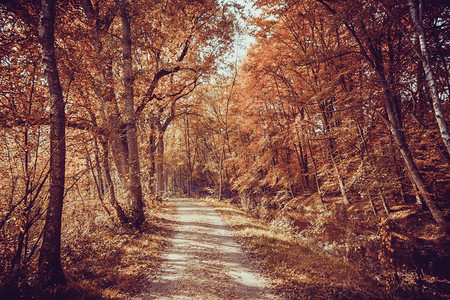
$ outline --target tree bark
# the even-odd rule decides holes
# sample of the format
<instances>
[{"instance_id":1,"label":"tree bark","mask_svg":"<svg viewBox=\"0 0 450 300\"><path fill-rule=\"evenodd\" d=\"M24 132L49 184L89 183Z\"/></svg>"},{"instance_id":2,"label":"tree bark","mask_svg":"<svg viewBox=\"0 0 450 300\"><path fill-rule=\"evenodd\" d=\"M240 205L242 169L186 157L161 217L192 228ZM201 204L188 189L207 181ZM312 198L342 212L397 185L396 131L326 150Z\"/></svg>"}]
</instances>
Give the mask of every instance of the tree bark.
<instances>
[{"instance_id":1,"label":"tree bark","mask_svg":"<svg viewBox=\"0 0 450 300\"><path fill-rule=\"evenodd\" d=\"M48 87L50 104L50 179L49 200L45 224L43 230L43 238L38 265L38 275L39 285L44 288L60 284L65 284L66 282L61 263L60 253L61 237L61 223L64 193L65 175L65 116L63 96L57 66L57 62L55 54L54 37L54 32L56 9L56 0L41 0L41 11L39 27L39 36L42 53L42 59L44 74Z\"/></svg>"},{"instance_id":2,"label":"tree bark","mask_svg":"<svg viewBox=\"0 0 450 300\"><path fill-rule=\"evenodd\" d=\"M422 24L421 14L422 0L414 1L416 0L408 0L409 9L414 26L415 27L419 37L420 48L422 65L423 67L431 98L436 119L441 135L443 141L448 153L450 154L450 136L445 119L438 94L437 86L433 75L428 51L428 47L426 41L425 31Z\"/></svg>"},{"instance_id":3,"label":"tree bark","mask_svg":"<svg viewBox=\"0 0 450 300\"><path fill-rule=\"evenodd\" d=\"M129 193L129 189L130 168L128 162L128 146L126 133L122 127L121 113L118 106L116 94L114 90L115 79L114 79L112 58L103 54L102 36L106 34L110 26L118 8L118 2L110 5L108 14L101 18L97 10L95 10L90 0L82 0L83 9L89 22L92 24L92 30L93 44L96 54L96 70L98 78L97 82L93 82L94 89L101 102L102 109L100 110L103 114L108 123L109 130L107 134L108 142L111 147L114 163L119 174L120 180L125 190Z\"/></svg>"},{"instance_id":4,"label":"tree bark","mask_svg":"<svg viewBox=\"0 0 450 300\"><path fill-rule=\"evenodd\" d=\"M315 182L320 201L323 206L324 203L321 190L320 188L320 184L318 178L318 174L316 164L313 155L310 142L311 141L307 140L308 148L310 153L311 161L313 166Z\"/></svg>"},{"instance_id":5,"label":"tree bark","mask_svg":"<svg viewBox=\"0 0 450 300\"><path fill-rule=\"evenodd\" d=\"M100 150L98 146L98 137L94 137L94 151L96 167L97 171L98 185L100 189L99 192L102 196L103 199L105 192L105 185L103 181L103 174L100 161Z\"/></svg>"},{"instance_id":6,"label":"tree bark","mask_svg":"<svg viewBox=\"0 0 450 300\"><path fill-rule=\"evenodd\" d=\"M221 201L222 199L223 181L223 161L225 153L225 149L223 144L222 147L219 160L219 178L218 197L218 201Z\"/></svg>"},{"instance_id":7,"label":"tree bark","mask_svg":"<svg viewBox=\"0 0 450 300\"><path fill-rule=\"evenodd\" d=\"M164 132L159 128L157 133L156 148L156 153L155 157L156 163L156 192L157 196L161 196L164 191L165 187L164 186L164 161L163 157L164 155Z\"/></svg>"},{"instance_id":8,"label":"tree bark","mask_svg":"<svg viewBox=\"0 0 450 300\"><path fill-rule=\"evenodd\" d=\"M445 229L447 225L442 213L437 206L435 202L430 196L430 193L419 171L406 142L403 132L399 129L395 113L393 107L390 95L390 91L380 65L377 62L376 67L376 72L384 90L383 97L388 120L389 122L389 129L399 149L406 167L414 183L418 189L437 224L441 227Z\"/></svg>"},{"instance_id":9,"label":"tree bark","mask_svg":"<svg viewBox=\"0 0 450 300\"><path fill-rule=\"evenodd\" d=\"M132 212L132 217L134 225L138 227L143 223L145 219L143 209L142 189L140 175L139 153L138 149L137 132L136 119L134 105L133 72L132 72L131 39L131 31L130 18L128 14L127 7L128 2L124 2L121 6L120 10L122 26L122 48L123 70L125 113L125 130L127 139L128 153L128 159L130 175L129 182Z\"/></svg>"},{"instance_id":10,"label":"tree bark","mask_svg":"<svg viewBox=\"0 0 450 300\"><path fill-rule=\"evenodd\" d=\"M153 121L151 119L151 127L149 137L149 152L148 157L150 166L149 167L149 173L148 184L150 192L152 195L156 195L155 175L156 171L155 153L156 151L156 127Z\"/></svg>"},{"instance_id":11,"label":"tree bark","mask_svg":"<svg viewBox=\"0 0 450 300\"><path fill-rule=\"evenodd\" d=\"M187 193L188 197L191 197L192 193L192 172L193 174L192 166L192 162L190 144L190 138L189 119L187 115L185 117L185 126L186 124L185 131L185 142L186 146L187 166Z\"/></svg>"},{"instance_id":12,"label":"tree bark","mask_svg":"<svg viewBox=\"0 0 450 300\"><path fill-rule=\"evenodd\" d=\"M111 170L109 161L108 146L107 142L106 141L102 141L103 154L103 158L102 163L105 175L107 188L108 188L110 201L114 208L115 208L117 216L121 224L125 224L128 223L128 219L125 214L122 208L117 200L115 193L114 186L111 176Z\"/></svg>"},{"instance_id":13,"label":"tree bark","mask_svg":"<svg viewBox=\"0 0 450 300\"><path fill-rule=\"evenodd\" d=\"M102 175L98 152L99 152L97 142L97 137L94 137L94 154L96 162L96 163L95 167L90 157L90 154L86 144L85 143L87 168L90 169L95 186L97 191L97 195L103 208L104 208L109 217L110 215L111 217L111 213L107 207L104 202L104 192ZM97 169L98 174L95 174L95 169Z\"/></svg>"},{"instance_id":14,"label":"tree bark","mask_svg":"<svg viewBox=\"0 0 450 300\"><path fill-rule=\"evenodd\" d=\"M298 142L296 145L295 141L293 144L299 165L301 174L301 184L304 191L306 192L309 190L311 190L309 185L308 166L308 162L307 151L304 145L302 145L302 140L300 136L300 134L298 130L296 130L296 134Z\"/></svg>"},{"instance_id":15,"label":"tree bark","mask_svg":"<svg viewBox=\"0 0 450 300\"><path fill-rule=\"evenodd\" d=\"M329 146L329 151L330 159L332 163L334 169L336 173L337 178L340 191L343 198L343 201L345 205L349 205L349 201L347 196L344 182L339 170L337 166L337 164L334 157L333 150L331 146Z\"/></svg>"}]
</instances>

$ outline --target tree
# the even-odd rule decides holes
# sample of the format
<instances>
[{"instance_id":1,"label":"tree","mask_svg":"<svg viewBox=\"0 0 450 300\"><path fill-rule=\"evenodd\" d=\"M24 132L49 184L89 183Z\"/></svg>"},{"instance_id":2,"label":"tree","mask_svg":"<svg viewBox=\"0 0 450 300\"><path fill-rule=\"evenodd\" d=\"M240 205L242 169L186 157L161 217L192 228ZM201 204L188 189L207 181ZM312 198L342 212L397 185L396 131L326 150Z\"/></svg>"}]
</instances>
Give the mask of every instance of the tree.
<instances>
[{"instance_id":1,"label":"tree","mask_svg":"<svg viewBox=\"0 0 450 300\"><path fill-rule=\"evenodd\" d=\"M404 37L401 29L377 3L365 4L358 2L338 3L326 1L258 1L257 5L264 7L264 14L254 19L257 30L257 42L250 51L238 75L237 103L231 103L230 123L232 151L225 163L232 164L237 172L231 179L235 190L242 194L271 195L283 188L294 196L316 190L332 195L340 194L349 205L364 200L373 207L378 205L373 196L380 200L380 206L389 216L391 204L410 201L419 191L432 212L432 216L440 226L445 226L442 215L436 204L443 197L432 199L429 182L443 179L445 164L436 171L433 161L445 153L436 154L436 145L432 138L423 136L430 133L422 129L408 111L418 103L413 90L423 85L417 82L417 68L408 60L411 44ZM421 103L420 118L428 124L430 116L425 103ZM408 6L403 3L393 4L397 16L408 11ZM445 75L445 66L438 66L435 71ZM426 153L421 149L433 149Z\"/></svg>"},{"instance_id":2,"label":"tree","mask_svg":"<svg viewBox=\"0 0 450 300\"><path fill-rule=\"evenodd\" d=\"M130 191L132 199L132 203L133 221L138 228L145 220L143 209L142 188L140 176L139 150L138 149L137 131L134 101L133 75L131 45L131 27L128 12L128 1L124 1L121 5L120 10L122 25L122 35L123 73L125 106L124 110L125 118L125 129L128 147L128 158L130 178Z\"/></svg>"},{"instance_id":3,"label":"tree","mask_svg":"<svg viewBox=\"0 0 450 300\"><path fill-rule=\"evenodd\" d=\"M408 4L412 21L419 37L419 41L421 56L422 65L424 70L427 83L429 88L429 92L431 96L436 119L441 135L443 141L448 153L450 154L450 136L445 119L439 98L437 86L434 77L431 66L429 52L424 29L422 23L423 14L422 9L422 0L408 0Z\"/></svg>"},{"instance_id":4,"label":"tree","mask_svg":"<svg viewBox=\"0 0 450 300\"><path fill-rule=\"evenodd\" d=\"M65 284L65 278L61 264L60 245L61 247L61 222L64 194L65 172L65 116L63 95L58 72L54 41L55 41L54 33L56 12L56 0L41 0L41 13L39 25L39 36L42 54L42 62L44 70L44 75L47 82L50 101L50 182L49 201L47 209L47 215L43 231L43 239L39 259L39 278L40 284L44 287L48 287L60 284Z\"/></svg>"},{"instance_id":5,"label":"tree","mask_svg":"<svg viewBox=\"0 0 450 300\"><path fill-rule=\"evenodd\" d=\"M383 98L385 113L383 117L386 121L391 134L397 145L402 157L404 164L414 183L416 185L436 222L440 226L445 229L447 224L443 216L442 212L431 197L430 192L425 183L422 176L419 171L408 145L406 139L399 122L399 116L396 110L395 92L391 84L386 76L387 73L384 65L382 49L376 39L371 38L366 25L363 19L355 20L349 20L344 18L352 17L348 15L344 17L339 12L324 1L318 0L331 14L339 19L347 29L354 39L360 50L361 54L371 68L376 74L381 86L383 90ZM369 9L368 13L373 13Z\"/></svg>"}]
</instances>

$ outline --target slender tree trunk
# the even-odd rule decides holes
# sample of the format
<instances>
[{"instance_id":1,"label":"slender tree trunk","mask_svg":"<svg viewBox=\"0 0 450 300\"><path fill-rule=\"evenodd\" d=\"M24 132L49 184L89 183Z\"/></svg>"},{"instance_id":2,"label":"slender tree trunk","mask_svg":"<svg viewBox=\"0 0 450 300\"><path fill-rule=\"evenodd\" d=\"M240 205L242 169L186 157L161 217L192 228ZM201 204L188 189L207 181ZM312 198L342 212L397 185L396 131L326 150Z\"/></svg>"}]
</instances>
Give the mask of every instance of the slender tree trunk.
<instances>
[{"instance_id":1,"label":"slender tree trunk","mask_svg":"<svg viewBox=\"0 0 450 300\"><path fill-rule=\"evenodd\" d=\"M222 171L223 167L223 161L225 153L225 149L223 144L221 151L219 161L219 182L218 197L218 201L221 201L222 199L223 181L223 175Z\"/></svg>"},{"instance_id":2,"label":"slender tree trunk","mask_svg":"<svg viewBox=\"0 0 450 300\"><path fill-rule=\"evenodd\" d=\"M164 192L167 193L168 193L169 189L169 170L168 166L166 166L164 172L164 182L165 182L164 184L165 188Z\"/></svg>"},{"instance_id":3,"label":"slender tree trunk","mask_svg":"<svg viewBox=\"0 0 450 300\"><path fill-rule=\"evenodd\" d=\"M384 91L383 95L385 107L389 123L389 129L399 149L404 162L407 169L416 186L422 195L423 199L430 211L437 224L444 229L448 226L447 225L442 213L430 196L430 193L419 171L406 142L403 132L399 129L396 116L391 102L390 91L383 73L377 66L376 70Z\"/></svg>"},{"instance_id":4,"label":"slender tree trunk","mask_svg":"<svg viewBox=\"0 0 450 300\"><path fill-rule=\"evenodd\" d=\"M409 171L405 173L407 173L409 181L411 182L411 187L416 199L416 204L420 205L421 208L423 204L423 203L421 195L419 191L413 178L412 177L410 172ZM390 144L391 144L392 155L394 163L396 166L397 175L401 178L403 172L401 167L397 162L396 156L395 153L395 148L393 144L394 142L391 134L391 140ZM400 179L400 183L402 184L402 179Z\"/></svg>"},{"instance_id":5,"label":"slender tree trunk","mask_svg":"<svg viewBox=\"0 0 450 300\"><path fill-rule=\"evenodd\" d=\"M425 31L422 24L422 0L408 0L409 8L412 20L418 34L420 46L422 63L431 98L436 119L441 135L443 141L448 153L450 154L450 136L445 119L438 94L437 86L433 75L429 56L428 47L426 41Z\"/></svg>"},{"instance_id":6,"label":"slender tree trunk","mask_svg":"<svg viewBox=\"0 0 450 300\"><path fill-rule=\"evenodd\" d=\"M112 58L104 55L101 37L106 34L108 29L112 22L112 17L109 19L105 15L102 19L94 8L90 0L82 0L83 9L88 19L92 25L92 29L93 45L97 56L95 65L98 78L97 82L93 82L94 90L101 101L102 110L100 110L103 114L109 125L109 131L107 134L108 141L111 148L114 161L121 182L125 190L129 192L129 187L130 169L128 161L129 156L128 151L127 134L122 127L121 114L117 102L117 98L114 89L115 82L113 72L113 65ZM116 2L110 6L112 16L116 13L118 2Z\"/></svg>"},{"instance_id":7,"label":"slender tree trunk","mask_svg":"<svg viewBox=\"0 0 450 300\"><path fill-rule=\"evenodd\" d=\"M302 187L305 192L309 190L311 190L309 184L308 171L309 173L308 166L307 152L306 148L304 151L304 146L302 146L302 142L299 131L297 130L296 129L296 134L298 142L297 144L298 146L294 143L294 149L297 156L297 161L298 159L301 175L301 183Z\"/></svg>"},{"instance_id":8,"label":"slender tree trunk","mask_svg":"<svg viewBox=\"0 0 450 300\"><path fill-rule=\"evenodd\" d=\"M385 198L382 191L380 189L379 192L379 196L382 203L384 209L387 216L389 217L390 213L390 210Z\"/></svg>"},{"instance_id":9,"label":"slender tree trunk","mask_svg":"<svg viewBox=\"0 0 450 300\"><path fill-rule=\"evenodd\" d=\"M340 191L345 205L349 205L349 201L346 192L345 185L339 170L336 163L334 156L332 152L332 149L330 149L329 152L330 158L334 169L336 173L337 178Z\"/></svg>"},{"instance_id":10,"label":"slender tree trunk","mask_svg":"<svg viewBox=\"0 0 450 300\"><path fill-rule=\"evenodd\" d=\"M90 155L87 146L85 143L87 166L87 168L91 170L92 177L94 181L96 188L98 197L102 206L105 210L107 212L108 216L111 216L111 213L107 207L104 202L104 194L102 174L101 170L101 166L99 162L98 151L98 146L96 141L97 137L94 137L95 144L94 149L94 155L96 160L96 164L95 169L93 163L91 160ZM94 173L96 168L98 172L98 176Z\"/></svg>"},{"instance_id":11,"label":"slender tree trunk","mask_svg":"<svg viewBox=\"0 0 450 300\"><path fill-rule=\"evenodd\" d=\"M128 149L128 159L130 175L129 184L131 200L132 215L134 225L138 227L143 223L145 218L143 208L142 189L140 175L139 153L138 148L136 119L134 105L133 73L132 72L131 39L131 32L130 19L126 6L128 2L122 4L121 8L122 34L123 34L122 41L123 72L126 128L125 127Z\"/></svg>"},{"instance_id":12,"label":"slender tree trunk","mask_svg":"<svg viewBox=\"0 0 450 300\"><path fill-rule=\"evenodd\" d=\"M66 282L61 263L60 251L61 239L61 223L64 193L65 175L65 116L63 96L57 66L54 43L54 29L56 10L56 0L41 0L41 11L39 27L39 35L42 53L42 58L44 73L48 86L50 105L50 179L49 200L45 224L43 230L43 239L39 257L38 272L39 284L43 287L48 287L60 284L65 284Z\"/></svg>"},{"instance_id":13,"label":"slender tree trunk","mask_svg":"<svg viewBox=\"0 0 450 300\"><path fill-rule=\"evenodd\" d=\"M156 127L153 123L153 121L151 121L151 127L149 139L149 151L148 155L150 167L149 165L149 174L148 183L149 189L151 194L154 195L156 194L155 176L156 168L155 158L156 146Z\"/></svg>"},{"instance_id":14,"label":"slender tree trunk","mask_svg":"<svg viewBox=\"0 0 450 300\"><path fill-rule=\"evenodd\" d=\"M405 165L408 171L421 194L433 217L436 222L442 229L447 230L447 223L444 218L442 212L437 206L434 200L430 197L430 193L419 171L406 142L404 134L400 129L396 114L394 110L392 96L388 83L386 79L383 65L382 56L378 47L375 46L367 37L367 32L365 32L367 46L371 57L369 55L366 49L353 28L347 24L345 25L357 42L363 55L367 62L374 70L378 78L383 90L383 99L387 117L388 125L391 134L399 149ZM362 29L365 30L364 25L361 24ZM318 0L322 3L324 1Z\"/></svg>"},{"instance_id":15,"label":"slender tree trunk","mask_svg":"<svg viewBox=\"0 0 450 300\"><path fill-rule=\"evenodd\" d=\"M174 167L172 170L172 194L175 194L176 192L176 170Z\"/></svg>"},{"instance_id":16,"label":"slender tree trunk","mask_svg":"<svg viewBox=\"0 0 450 300\"><path fill-rule=\"evenodd\" d=\"M308 144L308 148L310 153L311 161L313 166L315 182L320 201L322 205L324 204L322 194L320 187L319 181L318 180L318 176L316 164L313 155L309 139L307 142Z\"/></svg>"},{"instance_id":17,"label":"slender tree trunk","mask_svg":"<svg viewBox=\"0 0 450 300\"><path fill-rule=\"evenodd\" d=\"M185 117L186 123L185 136L186 152L188 164L187 169L188 173L187 180L187 193L190 198L192 191L192 163L191 158L190 139L189 120L187 116Z\"/></svg>"},{"instance_id":18,"label":"slender tree trunk","mask_svg":"<svg viewBox=\"0 0 450 300\"><path fill-rule=\"evenodd\" d=\"M110 201L114 208L115 208L117 216L121 224L126 224L128 223L128 219L125 214L116 197L115 193L114 186L111 175L111 170L109 160L109 156L108 145L106 141L102 141L101 146L102 144L103 152L103 158L102 163L105 175L106 183L108 189Z\"/></svg>"},{"instance_id":19,"label":"slender tree trunk","mask_svg":"<svg viewBox=\"0 0 450 300\"><path fill-rule=\"evenodd\" d=\"M369 201L370 204L373 212L375 216L376 214L377 216L377 211L374 203L371 196L369 189L366 189L366 191Z\"/></svg>"},{"instance_id":20,"label":"slender tree trunk","mask_svg":"<svg viewBox=\"0 0 450 300\"><path fill-rule=\"evenodd\" d=\"M180 190L181 194L185 194L185 188L183 178L183 171L181 165L179 168L179 178Z\"/></svg>"},{"instance_id":21,"label":"slender tree trunk","mask_svg":"<svg viewBox=\"0 0 450 300\"><path fill-rule=\"evenodd\" d=\"M98 137L94 137L94 149L95 159L97 174L98 182L100 190L100 193L103 197L105 193L105 185L103 181L103 174L100 161L100 150L98 144Z\"/></svg>"},{"instance_id":22,"label":"slender tree trunk","mask_svg":"<svg viewBox=\"0 0 450 300\"><path fill-rule=\"evenodd\" d=\"M157 196L161 196L164 191L164 158L164 132L161 131L163 130L158 130L157 136L156 147L156 190Z\"/></svg>"}]
</instances>

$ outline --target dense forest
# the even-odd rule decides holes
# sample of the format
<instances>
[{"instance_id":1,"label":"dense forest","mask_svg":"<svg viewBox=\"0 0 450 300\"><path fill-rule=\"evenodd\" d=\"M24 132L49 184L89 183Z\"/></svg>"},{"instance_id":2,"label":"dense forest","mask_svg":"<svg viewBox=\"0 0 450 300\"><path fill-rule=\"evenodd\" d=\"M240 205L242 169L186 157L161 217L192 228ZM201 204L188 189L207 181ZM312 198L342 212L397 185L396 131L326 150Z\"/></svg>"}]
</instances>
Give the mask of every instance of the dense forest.
<instances>
[{"instance_id":1,"label":"dense forest","mask_svg":"<svg viewBox=\"0 0 450 300\"><path fill-rule=\"evenodd\" d=\"M157 221L152 215L168 197L206 197L236 205L261 221L287 228L294 236L368 271L386 291L386 297L431 297L433 288L422 288L432 281L436 290L448 289L450 263L448 229L450 190L450 101L450 8L445 1L285 0L229 1L205 0L69 0L0 0L0 295L28 298L37 290L55 294L55 289L83 276L72 261L86 259L99 237L144 232ZM255 38L243 59L235 54L248 34Z\"/></svg>"}]
</instances>

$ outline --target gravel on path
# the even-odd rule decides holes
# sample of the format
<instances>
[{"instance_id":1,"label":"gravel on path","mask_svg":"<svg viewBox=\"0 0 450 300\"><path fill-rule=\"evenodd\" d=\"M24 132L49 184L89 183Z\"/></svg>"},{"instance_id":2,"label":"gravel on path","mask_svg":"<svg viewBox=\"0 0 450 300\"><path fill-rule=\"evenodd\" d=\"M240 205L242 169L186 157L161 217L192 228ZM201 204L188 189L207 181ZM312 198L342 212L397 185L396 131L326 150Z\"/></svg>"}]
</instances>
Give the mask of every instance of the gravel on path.
<instances>
[{"instance_id":1,"label":"gravel on path","mask_svg":"<svg viewBox=\"0 0 450 300\"><path fill-rule=\"evenodd\" d=\"M151 281L152 283L143 299L279 299L272 291L269 284L260 273L252 268L247 257L218 213L206 204L198 200L187 198L170 199L176 206L176 213L170 216L170 221L175 224L174 233L171 245L163 256L163 261L159 270Z\"/></svg>"}]
</instances>

